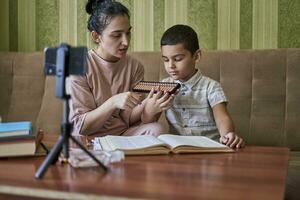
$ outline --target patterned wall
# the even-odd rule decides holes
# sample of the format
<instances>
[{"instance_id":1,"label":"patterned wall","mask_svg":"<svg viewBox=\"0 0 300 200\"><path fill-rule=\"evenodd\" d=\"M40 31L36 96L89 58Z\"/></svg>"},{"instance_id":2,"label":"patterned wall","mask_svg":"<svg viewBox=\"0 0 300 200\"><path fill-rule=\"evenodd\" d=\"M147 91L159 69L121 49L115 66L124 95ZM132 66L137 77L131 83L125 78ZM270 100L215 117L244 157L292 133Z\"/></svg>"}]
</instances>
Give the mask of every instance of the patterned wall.
<instances>
[{"instance_id":1,"label":"patterned wall","mask_svg":"<svg viewBox=\"0 0 300 200\"><path fill-rule=\"evenodd\" d=\"M178 23L188 24L194 28L198 34L201 47L205 49L246 49L269 48L300 48L300 0L119 0L131 11L131 21L133 28L130 51L148 51L159 50L159 43L162 33L169 27ZM87 15L84 10L86 0L0 0L0 26L1 30L0 37L0 51L40 51L46 46L54 46L61 42L65 42L75 45L83 45L92 48L94 45L91 41L86 28Z\"/></svg>"}]
</instances>

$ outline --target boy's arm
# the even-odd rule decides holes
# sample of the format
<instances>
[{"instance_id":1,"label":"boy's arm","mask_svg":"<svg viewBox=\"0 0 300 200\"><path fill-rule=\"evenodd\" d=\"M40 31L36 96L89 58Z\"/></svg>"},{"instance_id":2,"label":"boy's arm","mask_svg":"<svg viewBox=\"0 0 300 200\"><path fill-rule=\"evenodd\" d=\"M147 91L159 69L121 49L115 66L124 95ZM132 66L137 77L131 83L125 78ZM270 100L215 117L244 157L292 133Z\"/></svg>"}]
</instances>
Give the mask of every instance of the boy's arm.
<instances>
[{"instance_id":1,"label":"boy's arm","mask_svg":"<svg viewBox=\"0 0 300 200\"><path fill-rule=\"evenodd\" d=\"M242 138L237 135L234 131L234 125L232 120L227 110L226 105L225 103L220 103L213 106L212 111L213 109L214 118L216 122L217 126L221 136L220 141L222 143L223 143L232 148L240 148L244 146L244 142Z\"/></svg>"}]
</instances>

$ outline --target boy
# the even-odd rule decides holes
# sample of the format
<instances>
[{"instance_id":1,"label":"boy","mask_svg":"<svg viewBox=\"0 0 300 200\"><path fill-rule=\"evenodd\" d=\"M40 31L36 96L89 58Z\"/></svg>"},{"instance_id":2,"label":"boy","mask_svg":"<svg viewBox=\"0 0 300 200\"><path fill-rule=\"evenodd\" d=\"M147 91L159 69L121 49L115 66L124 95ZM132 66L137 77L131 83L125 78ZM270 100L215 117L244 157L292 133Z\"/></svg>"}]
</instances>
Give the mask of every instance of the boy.
<instances>
[{"instance_id":1,"label":"boy","mask_svg":"<svg viewBox=\"0 0 300 200\"><path fill-rule=\"evenodd\" d=\"M215 140L219 139L220 142L232 148L240 148L244 146L244 142L242 138L237 135L234 131L234 127L233 122L228 113L226 106L227 100L223 91L219 83L207 77L203 76L199 70L195 68L195 63L201 60L202 53L199 44L197 34L191 27L184 25L176 25L166 30L161 39L161 51L165 69L170 77L169 77L161 81L166 82L177 82L181 84L180 90L174 98L173 103L170 108L166 112L166 116L170 129L170 133L182 135L199 135L206 136Z\"/></svg>"}]
</instances>

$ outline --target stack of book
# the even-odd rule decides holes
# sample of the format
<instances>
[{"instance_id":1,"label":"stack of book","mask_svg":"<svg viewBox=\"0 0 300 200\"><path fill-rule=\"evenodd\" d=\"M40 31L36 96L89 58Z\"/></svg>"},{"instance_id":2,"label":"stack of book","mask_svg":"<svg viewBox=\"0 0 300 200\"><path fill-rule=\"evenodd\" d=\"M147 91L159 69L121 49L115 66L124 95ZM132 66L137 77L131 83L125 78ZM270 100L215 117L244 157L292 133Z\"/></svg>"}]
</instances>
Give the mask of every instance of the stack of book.
<instances>
[{"instance_id":1,"label":"stack of book","mask_svg":"<svg viewBox=\"0 0 300 200\"><path fill-rule=\"evenodd\" d=\"M32 123L28 121L23 121L21 122L8 122L4 123L4 122L0 123L0 157L26 156L31 155L35 155L37 148L41 141L43 135L41 134L34 135L32 132Z\"/></svg>"}]
</instances>

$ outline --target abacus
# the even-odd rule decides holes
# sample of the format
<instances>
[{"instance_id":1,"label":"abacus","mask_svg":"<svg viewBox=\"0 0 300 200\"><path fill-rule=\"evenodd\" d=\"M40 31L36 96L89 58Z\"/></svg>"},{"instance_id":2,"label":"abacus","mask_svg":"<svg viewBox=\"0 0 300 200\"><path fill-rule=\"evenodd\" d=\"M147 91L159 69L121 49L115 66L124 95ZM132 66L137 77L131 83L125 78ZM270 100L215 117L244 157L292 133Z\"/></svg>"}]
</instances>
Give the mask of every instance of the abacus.
<instances>
[{"instance_id":1,"label":"abacus","mask_svg":"<svg viewBox=\"0 0 300 200\"><path fill-rule=\"evenodd\" d=\"M153 87L155 93L159 91L167 92L170 94L172 94L176 92L176 90L180 88L182 86L178 83L168 82L164 82L146 81L140 81L135 87L134 85L133 92L136 92L149 93Z\"/></svg>"}]
</instances>

